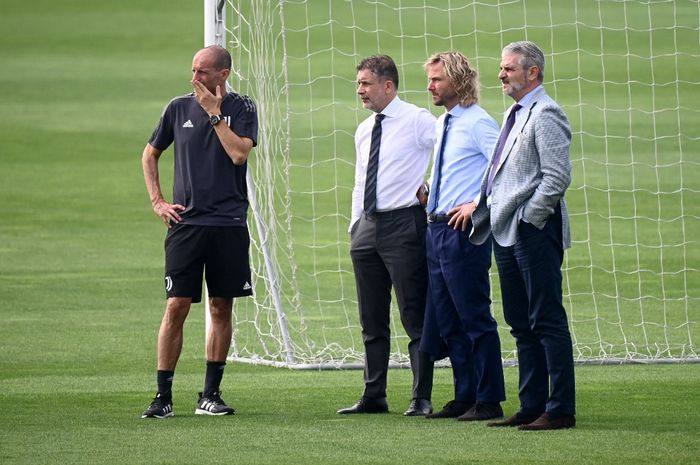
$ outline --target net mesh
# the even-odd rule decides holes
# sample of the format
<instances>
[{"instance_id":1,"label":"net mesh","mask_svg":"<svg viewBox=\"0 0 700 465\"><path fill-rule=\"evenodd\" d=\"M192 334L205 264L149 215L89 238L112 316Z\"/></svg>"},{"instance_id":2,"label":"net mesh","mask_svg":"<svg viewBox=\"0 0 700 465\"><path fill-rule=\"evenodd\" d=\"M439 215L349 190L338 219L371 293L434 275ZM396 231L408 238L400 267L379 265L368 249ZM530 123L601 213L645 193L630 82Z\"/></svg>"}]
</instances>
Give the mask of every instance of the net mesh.
<instances>
[{"instance_id":1,"label":"net mesh","mask_svg":"<svg viewBox=\"0 0 700 465\"><path fill-rule=\"evenodd\" d=\"M546 52L545 88L566 110L573 132L571 151L573 179L566 196L571 218L573 244L564 261L564 302L569 314L576 360L600 362L698 360L700 281L699 259L700 193L700 3L691 0L627 1L532 1L332 0L257 2L229 0L226 4L226 43L234 58L233 89L256 100L260 116L260 139L249 163L258 203L251 226L255 298L236 301L232 358L261 363L301 366L357 366L362 363L363 351L349 248L348 228L355 159L353 135L357 124L367 116L355 93L356 64L364 57L381 52L392 56L399 66L399 97L439 113L429 100L422 64L435 51L454 49L464 52L481 74L481 104L498 122L511 103L502 94L496 76L503 46L515 40L533 40ZM492 269L492 310L499 323L505 362L515 360L514 344L503 321L497 275ZM396 308L392 308L392 361L405 364L407 339L401 327Z\"/></svg>"}]
</instances>

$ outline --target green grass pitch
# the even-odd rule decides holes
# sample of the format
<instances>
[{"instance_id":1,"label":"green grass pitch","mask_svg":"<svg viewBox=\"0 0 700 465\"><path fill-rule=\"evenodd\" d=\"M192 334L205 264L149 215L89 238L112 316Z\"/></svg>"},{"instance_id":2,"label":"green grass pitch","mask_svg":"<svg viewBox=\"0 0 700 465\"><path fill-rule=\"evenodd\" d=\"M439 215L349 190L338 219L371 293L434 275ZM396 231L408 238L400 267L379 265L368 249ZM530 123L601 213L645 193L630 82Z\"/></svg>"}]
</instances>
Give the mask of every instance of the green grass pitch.
<instances>
[{"instance_id":1,"label":"green grass pitch","mask_svg":"<svg viewBox=\"0 0 700 465\"><path fill-rule=\"evenodd\" d=\"M162 239L165 231L151 211L141 176L140 153L164 105L171 97L187 91L192 54L202 43L202 5L198 0L97 2L6 0L0 7L0 87L4 94L0 109L0 420L0 462L4 464L183 464L206 463L263 464L411 464L692 464L700 454L700 365L577 366L578 428L568 431L529 434L453 422L403 418L411 381L407 370L390 371L390 415L340 418L333 412L354 402L361 392L360 371L303 372L230 364L223 383L224 396L240 413L234 418L202 418L193 414L197 393L203 381L203 310L195 305L186 326L185 344L175 381L175 417L166 421L146 421L139 418L154 392L155 338L162 311ZM450 370L437 370L433 402L438 406L452 398ZM507 368L507 414L517 409L517 369ZM700 191L697 162L686 164L686 195ZM483 100L495 115L505 102L487 88ZM697 28L679 44L698 56ZM697 245L687 244L689 266L697 268ZM684 154L697 157L697 138L690 138ZM405 84L422 90L420 71ZM681 106L697 108L697 95L688 95ZM576 118L596 118L594 108L586 108ZM343 98L355 106L351 81ZM166 154L162 177L167 181L171 172ZM696 135L697 115L684 129ZM697 201L688 216L700 217ZM689 293L697 293L698 282L689 282ZM624 142L613 138L608 153ZM652 235L674 233L653 228ZM528 8L536 8L539 2L527 1ZM643 172L636 179L649 181ZM697 76L682 76L689 82Z\"/></svg>"}]
</instances>

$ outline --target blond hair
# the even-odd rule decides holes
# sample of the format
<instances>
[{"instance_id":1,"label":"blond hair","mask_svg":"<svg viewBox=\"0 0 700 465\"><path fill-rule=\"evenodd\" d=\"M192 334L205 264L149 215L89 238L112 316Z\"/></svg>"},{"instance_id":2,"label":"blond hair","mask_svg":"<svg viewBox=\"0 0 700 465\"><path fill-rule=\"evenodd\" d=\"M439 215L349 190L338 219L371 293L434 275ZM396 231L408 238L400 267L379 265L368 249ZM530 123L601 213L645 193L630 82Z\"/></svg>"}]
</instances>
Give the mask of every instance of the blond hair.
<instances>
[{"instance_id":1,"label":"blond hair","mask_svg":"<svg viewBox=\"0 0 700 465\"><path fill-rule=\"evenodd\" d=\"M459 52L455 51L447 51L433 54L427 61L424 66L426 70L430 66L439 62L443 64L445 71L447 77L454 88L461 105L466 106L477 103L479 99L479 83L477 71L472 68L466 56Z\"/></svg>"}]
</instances>

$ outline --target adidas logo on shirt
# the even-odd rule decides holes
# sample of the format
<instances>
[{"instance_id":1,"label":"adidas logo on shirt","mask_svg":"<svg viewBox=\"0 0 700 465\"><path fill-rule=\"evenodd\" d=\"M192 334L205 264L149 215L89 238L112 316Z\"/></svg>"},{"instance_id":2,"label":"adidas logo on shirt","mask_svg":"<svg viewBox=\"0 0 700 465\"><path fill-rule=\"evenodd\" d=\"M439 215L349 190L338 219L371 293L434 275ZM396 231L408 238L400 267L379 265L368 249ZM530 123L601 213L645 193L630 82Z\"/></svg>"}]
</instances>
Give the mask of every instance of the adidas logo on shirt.
<instances>
[{"instance_id":1,"label":"adidas logo on shirt","mask_svg":"<svg viewBox=\"0 0 700 465\"><path fill-rule=\"evenodd\" d=\"M244 287L243 285L243 290L250 290L251 288L251 286L249 282L245 282Z\"/></svg>"},{"instance_id":2,"label":"adidas logo on shirt","mask_svg":"<svg viewBox=\"0 0 700 465\"><path fill-rule=\"evenodd\" d=\"M184 128L190 128L194 127L192 122L190 121L192 120L188 120L181 126Z\"/></svg>"}]
</instances>

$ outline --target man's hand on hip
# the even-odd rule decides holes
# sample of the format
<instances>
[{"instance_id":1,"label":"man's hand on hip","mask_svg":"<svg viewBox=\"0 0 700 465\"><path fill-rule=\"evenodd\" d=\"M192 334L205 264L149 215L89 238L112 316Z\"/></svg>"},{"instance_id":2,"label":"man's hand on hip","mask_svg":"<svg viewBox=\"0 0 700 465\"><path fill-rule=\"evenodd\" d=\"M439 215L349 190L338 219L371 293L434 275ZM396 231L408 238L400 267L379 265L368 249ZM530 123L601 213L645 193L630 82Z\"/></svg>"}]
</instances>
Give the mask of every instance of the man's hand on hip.
<instances>
[{"instance_id":1,"label":"man's hand on hip","mask_svg":"<svg viewBox=\"0 0 700 465\"><path fill-rule=\"evenodd\" d=\"M176 224L180 222L181 218L178 213L184 211L185 207L179 204L171 204L164 200L160 200L154 204L153 209L155 213L159 216L168 228L170 228L172 224Z\"/></svg>"},{"instance_id":2,"label":"man's hand on hip","mask_svg":"<svg viewBox=\"0 0 700 465\"><path fill-rule=\"evenodd\" d=\"M448 222L448 225L452 226L456 230L461 229L462 231L466 231L470 219L477 205L473 202L470 202L453 208L446 214L451 217Z\"/></svg>"}]
</instances>

